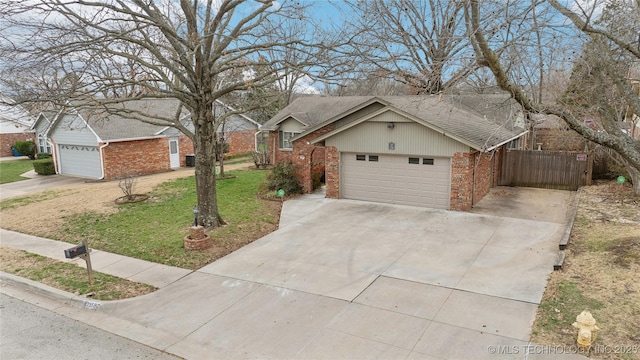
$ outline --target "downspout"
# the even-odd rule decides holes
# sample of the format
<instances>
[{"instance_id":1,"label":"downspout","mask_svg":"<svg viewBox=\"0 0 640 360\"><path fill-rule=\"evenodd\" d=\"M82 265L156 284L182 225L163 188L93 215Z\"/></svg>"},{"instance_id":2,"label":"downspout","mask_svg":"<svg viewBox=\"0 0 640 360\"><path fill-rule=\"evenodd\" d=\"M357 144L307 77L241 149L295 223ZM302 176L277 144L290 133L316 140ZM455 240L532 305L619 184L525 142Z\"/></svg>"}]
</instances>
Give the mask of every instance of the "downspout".
<instances>
[{"instance_id":1,"label":"downspout","mask_svg":"<svg viewBox=\"0 0 640 360\"><path fill-rule=\"evenodd\" d=\"M59 163L59 152L56 144L52 140L51 142L49 138L48 141L51 145L52 152L52 156L54 159L54 169L56 173L56 174L60 174Z\"/></svg>"},{"instance_id":2,"label":"downspout","mask_svg":"<svg viewBox=\"0 0 640 360\"><path fill-rule=\"evenodd\" d=\"M473 174L472 179L473 177L472 188L472 209L475 204L476 190L476 177L478 162L476 154L474 154L474 159ZM478 150L477 154L481 154L480 150L479 152Z\"/></svg>"},{"instance_id":3,"label":"downspout","mask_svg":"<svg viewBox=\"0 0 640 360\"><path fill-rule=\"evenodd\" d=\"M104 157L103 149L109 145L111 143L107 142L105 143L99 147L100 158L101 164L101 176L99 179L99 180L103 180L105 177Z\"/></svg>"}]
</instances>

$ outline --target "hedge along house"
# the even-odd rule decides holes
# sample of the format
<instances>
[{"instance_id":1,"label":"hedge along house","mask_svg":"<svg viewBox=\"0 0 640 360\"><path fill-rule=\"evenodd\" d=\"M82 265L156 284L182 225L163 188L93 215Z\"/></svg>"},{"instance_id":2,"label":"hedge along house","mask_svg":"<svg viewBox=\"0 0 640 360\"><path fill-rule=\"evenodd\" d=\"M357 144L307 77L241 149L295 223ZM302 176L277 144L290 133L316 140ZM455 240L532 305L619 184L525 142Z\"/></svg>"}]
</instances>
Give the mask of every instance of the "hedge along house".
<instances>
[{"instance_id":1,"label":"hedge along house","mask_svg":"<svg viewBox=\"0 0 640 360\"><path fill-rule=\"evenodd\" d=\"M359 97L304 97L296 100L263 125L262 129L269 132L269 145L273 162L289 160L298 165L300 179L305 192L312 192L312 170L319 167L315 163L323 160L326 182L326 197L341 198L455 210L468 210L497 184L501 155L507 147L519 147L520 139L528 132L518 125L524 125L524 117L518 107L507 97L491 106L469 109L472 97L439 96Z\"/></svg>"},{"instance_id":2,"label":"hedge along house","mask_svg":"<svg viewBox=\"0 0 640 360\"><path fill-rule=\"evenodd\" d=\"M35 141L35 134L31 129L34 120L28 111L21 106L16 104L12 99L0 96L0 157L8 157L13 155L12 148L15 143L21 141Z\"/></svg>"},{"instance_id":3,"label":"hedge along house","mask_svg":"<svg viewBox=\"0 0 640 360\"><path fill-rule=\"evenodd\" d=\"M111 114L97 109L76 109L69 107L60 111L46 124L49 119L45 113L41 114L34 125L38 138L45 139L51 149L57 173L95 179L107 180L166 171L186 165L185 154L193 153L193 145L190 139L174 128L154 125L120 115ZM131 101L122 107L130 111L141 111L148 114L170 117L178 111L178 102L172 99ZM187 123L189 114L185 112L181 117L181 121Z\"/></svg>"}]
</instances>

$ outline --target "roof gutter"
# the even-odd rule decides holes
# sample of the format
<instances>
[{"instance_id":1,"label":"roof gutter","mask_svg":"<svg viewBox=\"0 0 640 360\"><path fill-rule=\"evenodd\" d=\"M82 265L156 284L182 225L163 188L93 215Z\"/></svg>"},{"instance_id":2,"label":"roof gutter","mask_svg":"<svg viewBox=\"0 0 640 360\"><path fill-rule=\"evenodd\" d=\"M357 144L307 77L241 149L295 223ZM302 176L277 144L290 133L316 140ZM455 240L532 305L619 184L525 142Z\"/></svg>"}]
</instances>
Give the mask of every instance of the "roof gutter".
<instances>
[{"instance_id":1,"label":"roof gutter","mask_svg":"<svg viewBox=\"0 0 640 360\"><path fill-rule=\"evenodd\" d=\"M166 135L159 135L155 136L149 136L130 138L126 138L114 139L106 140L109 142L124 142L129 141L146 140L151 139L164 138L168 136Z\"/></svg>"},{"instance_id":2,"label":"roof gutter","mask_svg":"<svg viewBox=\"0 0 640 360\"><path fill-rule=\"evenodd\" d=\"M529 130L527 130L523 132L498 144L484 150L480 149L481 152L487 152L492 151L501 146L512 141L521 137L529 133Z\"/></svg>"},{"instance_id":3,"label":"roof gutter","mask_svg":"<svg viewBox=\"0 0 640 360\"><path fill-rule=\"evenodd\" d=\"M105 177L104 157L103 149L107 147L110 143L111 142L107 142L105 143L99 147L99 151L101 164L101 175L99 179L99 180L103 180Z\"/></svg>"}]
</instances>

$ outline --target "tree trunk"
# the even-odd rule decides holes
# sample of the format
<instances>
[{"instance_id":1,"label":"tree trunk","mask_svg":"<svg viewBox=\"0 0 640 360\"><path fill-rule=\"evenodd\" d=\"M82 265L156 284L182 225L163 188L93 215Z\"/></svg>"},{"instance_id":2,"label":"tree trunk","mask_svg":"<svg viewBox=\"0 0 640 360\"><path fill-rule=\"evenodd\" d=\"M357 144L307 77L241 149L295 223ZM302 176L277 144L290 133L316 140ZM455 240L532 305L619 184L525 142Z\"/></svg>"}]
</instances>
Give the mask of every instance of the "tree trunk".
<instances>
[{"instance_id":1,"label":"tree trunk","mask_svg":"<svg viewBox=\"0 0 640 360\"><path fill-rule=\"evenodd\" d=\"M204 104L199 109L195 109L197 118L193 118L195 130L193 142L195 149L195 173L197 196L197 205L199 210L198 219L198 225L215 228L225 224L219 213L217 202L216 177L215 171L216 161L216 155L215 148L216 144L215 133L215 128L213 120L213 115L211 111L211 104L208 105Z\"/></svg>"}]
</instances>

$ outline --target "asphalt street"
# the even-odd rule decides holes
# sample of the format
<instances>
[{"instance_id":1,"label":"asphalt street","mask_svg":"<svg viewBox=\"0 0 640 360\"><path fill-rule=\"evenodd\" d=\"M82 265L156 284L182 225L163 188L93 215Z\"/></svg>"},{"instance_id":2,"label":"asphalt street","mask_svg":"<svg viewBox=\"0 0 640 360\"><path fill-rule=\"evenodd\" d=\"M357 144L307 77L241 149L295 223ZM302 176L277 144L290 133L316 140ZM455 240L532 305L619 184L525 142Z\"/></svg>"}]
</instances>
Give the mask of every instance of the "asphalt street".
<instances>
[{"instance_id":1,"label":"asphalt street","mask_svg":"<svg viewBox=\"0 0 640 360\"><path fill-rule=\"evenodd\" d=\"M36 360L49 359L65 360L70 359L158 359L174 360L178 358L113 334L96 328L0 293L0 359L32 359Z\"/></svg>"}]
</instances>

